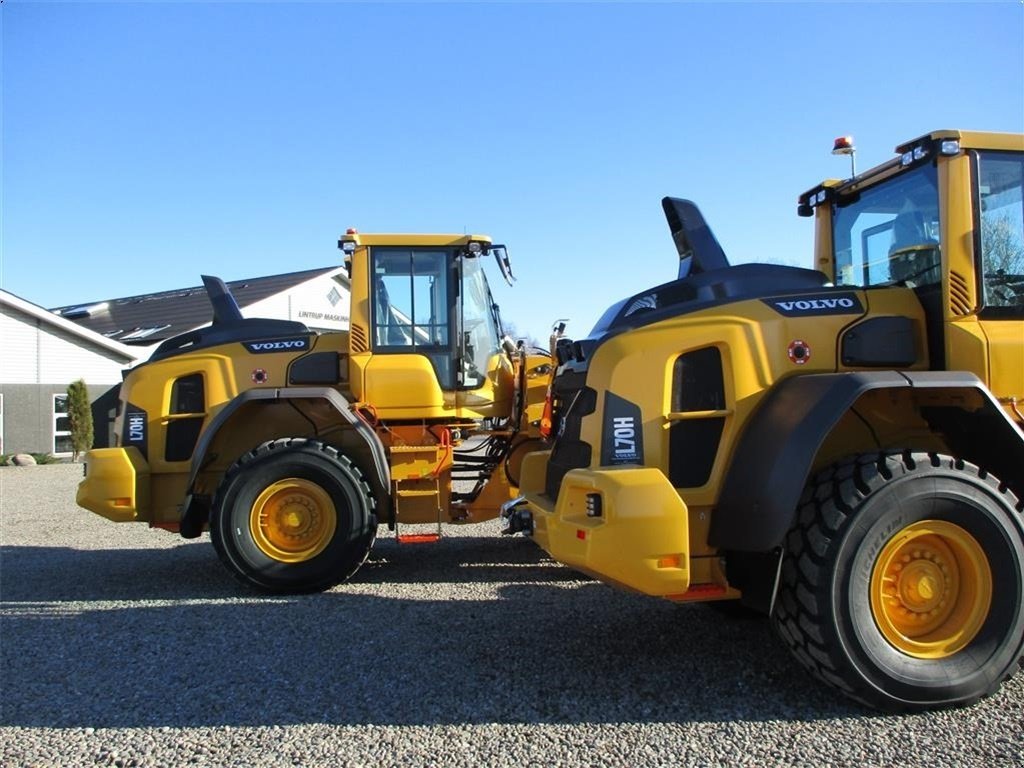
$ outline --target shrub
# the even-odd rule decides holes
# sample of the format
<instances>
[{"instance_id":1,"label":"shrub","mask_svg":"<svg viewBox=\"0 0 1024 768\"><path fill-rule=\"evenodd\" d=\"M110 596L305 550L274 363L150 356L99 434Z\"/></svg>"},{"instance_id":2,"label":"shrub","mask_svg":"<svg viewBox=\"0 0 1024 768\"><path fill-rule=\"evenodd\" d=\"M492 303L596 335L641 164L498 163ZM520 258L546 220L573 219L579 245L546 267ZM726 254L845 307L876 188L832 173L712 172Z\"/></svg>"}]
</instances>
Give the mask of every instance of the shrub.
<instances>
[{"instance_id":1,"label":"shrub","mask_svg":"<svg viewBox=\"0 0 1024 768\"><path fill-rule=\"evenodd\" d=\"M79 454L91 448L93 443L93 423L91 407L88 391L84 380L80 379L69 385L67 390L68 400L68 414L71 436L73 455L73 461L78 461Z\"/></svg>"}]
</instances>

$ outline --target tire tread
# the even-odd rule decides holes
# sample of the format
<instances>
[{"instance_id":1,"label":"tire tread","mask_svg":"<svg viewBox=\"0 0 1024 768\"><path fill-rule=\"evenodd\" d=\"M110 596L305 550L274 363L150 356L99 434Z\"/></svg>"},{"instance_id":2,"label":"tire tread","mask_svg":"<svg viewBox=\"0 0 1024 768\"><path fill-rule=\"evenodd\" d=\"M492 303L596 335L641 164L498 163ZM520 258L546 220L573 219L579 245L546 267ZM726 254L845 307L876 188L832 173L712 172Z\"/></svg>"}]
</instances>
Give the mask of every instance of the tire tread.
<instances>
[{"instance_id":1,"label":"tire tread","mask_svg":"<svg viewBox=\"0 0 1024 768\"><path fill-rule=\"evenodd\" d=\"M241 570L232 558L220 536L216 534L211 519L211 538L220 559L235 579L248 587L271 593L296 593L322 591L350 579L366 561L376 536L377 520L374 512L376 503L370 487L359 467L347 456L328 444L309 438L286 437L267 441L241 455L224 475L215 495L213 509L220 510L225 501L225 496L236 479L251 468L254 464L272 456L308 449L326 457L333 463L339 465L363 496L367 505L368 517L368 529L357 546L348 549L345 557L329 579L322 579L316 583L297 588L278 586L261 582Z\"/></svg>"},{"instance_id":2,"label":"tire tread","mask_svg":"<svg viewBox=\"0 0 1024 768\"><path fill-rule=\"evenodd\" d=\"M829 585L818 583L828 559L825 554L834 539L841 534L862 502L890 481L929 468L944 468L967 473L1004 497L1019 514L1024 505L1006 485L971 463L934 453L913 453L906 451L859 455L841 461L822 471L808 485L795 518L795 522L786 538L786 549L772 619L776 632L800 663L820 680L871 707L897 711L920 708L897 703L865 683L851 670L843 653L826 645L828 621L820 608ZM982 695L990 695L1024 666L1023 648L1020 658L990 685Z\"/></svg>"}]
</instances>

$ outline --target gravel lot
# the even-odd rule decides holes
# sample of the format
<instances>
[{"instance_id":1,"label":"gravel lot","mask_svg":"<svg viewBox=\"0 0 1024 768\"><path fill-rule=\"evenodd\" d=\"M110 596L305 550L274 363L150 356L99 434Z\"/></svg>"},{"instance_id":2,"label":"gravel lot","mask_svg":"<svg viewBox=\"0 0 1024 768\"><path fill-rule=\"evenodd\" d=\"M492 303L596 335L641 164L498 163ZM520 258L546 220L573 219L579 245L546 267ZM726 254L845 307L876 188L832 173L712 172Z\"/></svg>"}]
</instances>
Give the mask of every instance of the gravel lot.
<instances>
[{"instance_id":1,"label":"gravel lot","mask_svg":"<svg viewBox=\"0 0 1024 768\"><path fill-rule=\"evenodd\" d=\"M550 562L526 539L497 537L497 524L451 530L440 544L401 547L385 536L353 582L319 595L269 599L249 593L224 571L206 537L192 542L144 526L110 524L73 504L80 465L0 468L0 646L0 764L5 766L358 765L481 765L511 766L796 765L831 766L1021 765L1024 760L1024 674L1012 681L996 696L970 709L901 717L880 716L847 702L806 675L774 638L766 621L722 617L706 606L682 606L614 591Z\"/></svg>"}]
</instances>

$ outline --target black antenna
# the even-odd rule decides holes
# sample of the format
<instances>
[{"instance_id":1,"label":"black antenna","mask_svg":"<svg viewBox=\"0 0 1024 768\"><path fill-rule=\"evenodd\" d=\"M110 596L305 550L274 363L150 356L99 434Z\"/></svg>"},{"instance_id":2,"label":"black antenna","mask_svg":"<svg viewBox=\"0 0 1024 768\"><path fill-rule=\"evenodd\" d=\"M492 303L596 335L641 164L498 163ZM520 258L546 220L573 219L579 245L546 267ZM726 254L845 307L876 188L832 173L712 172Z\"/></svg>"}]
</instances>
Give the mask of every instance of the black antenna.
<instances>
[{"instance_id":1,"label":"black antenna","mask_svg":"<svg viewBox=\"0 0 1024 768\"><path fill-rule=\"evenodd\" d=\"M203 275L201 277L213 309L213 325L234 323L244 320L236 301L224 281L218 277Z\"/></svg>"}]
</instances>

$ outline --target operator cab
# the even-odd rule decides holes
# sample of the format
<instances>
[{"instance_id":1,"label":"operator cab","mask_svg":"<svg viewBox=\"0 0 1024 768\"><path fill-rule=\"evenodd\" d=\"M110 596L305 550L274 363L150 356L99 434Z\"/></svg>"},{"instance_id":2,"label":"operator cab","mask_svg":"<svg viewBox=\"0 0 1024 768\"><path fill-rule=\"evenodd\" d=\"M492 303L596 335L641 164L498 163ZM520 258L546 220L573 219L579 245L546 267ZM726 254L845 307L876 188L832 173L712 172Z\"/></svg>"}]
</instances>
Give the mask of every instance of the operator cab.
<instances>
[{"instance_id":1,"label":"operator cab","mask_svg":"<svg viewBox=\"0 0 1024 768\"><path fill-rule=\"evenodd\" d=\"M914 290L926 316L930 368L973 371L1003 400L1012 404L1024 397L1024 348L1021 344L1024 316L1024 143L1019 135L960 131L937 131L896 147L896 158L845 181L828 180L800 196L798 214L816 217L816 267L833 277L836 285L874 290L900 285Z\"/></svg>"},{"instance_id":2,"label":"operator cab","mask_svg":"<svg viewBox=\"0 0 1024 768\"><path fill-rule=\"evenodd\" d=\"M916 290L942 284L942 251L967 251L976 277L977 307L987 314L1018 314L1024 306L1024 229L1021 198L1024 181L1024 158L1010 135L939 131L897 147L898 158L844 182L829 180L800 196L798 213L803 216L818 215L819 228L817 261L822 269L834 276L836 285L868 287L903 285ZM952 184L971 184L973 211L964 207ZM945 237L969 235L969 241L942 242ZM939 173L945 163L946 173Z\"/></svg>"},{"instance_id":3,"label":"operator cab","mask_svg":"<svg viewBox=\"0 0 1024 768\"><path fill-rule=\"evenodd\" d=\"M457 414L472 417L491 415L492 405L505 399L511 384L511 362L502 345L503 334L499 309L493 298L483 268L483 259L493 254L504 277L511 283L512 277L506 247L492 244L489 238L473 235L363 235L351 230L338 241L345 254L353 284L353 304L351 352L363 375L361 400L372 403L377 410L401 403L401 408L432 406L460 409L467 406L480 413ZM402 383L402 394L393 391Z\"/></svg>"}]
</instances>

